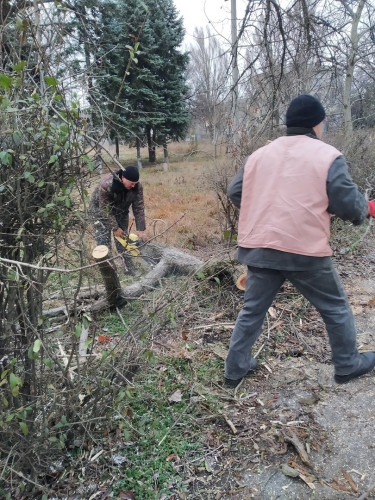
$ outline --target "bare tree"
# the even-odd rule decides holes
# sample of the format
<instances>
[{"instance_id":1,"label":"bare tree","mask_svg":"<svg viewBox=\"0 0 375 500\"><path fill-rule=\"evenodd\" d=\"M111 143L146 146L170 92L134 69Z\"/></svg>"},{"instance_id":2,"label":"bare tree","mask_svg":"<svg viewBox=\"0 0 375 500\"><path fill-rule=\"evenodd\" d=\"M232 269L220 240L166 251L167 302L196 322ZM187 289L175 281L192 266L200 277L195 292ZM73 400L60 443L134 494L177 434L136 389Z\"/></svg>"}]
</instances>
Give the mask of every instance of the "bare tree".
<instances>
[{"instance_id":1,"label":"bare tree","mask_svg":"<svg viewBox=\"0 0 375 500\"><path fill-rule=\"evenodd\" d=\"M371 86L370 80L374 78L372 68L374 57L374 32L373 23L375 6L371 0L358 0L354 2L343 0L328 1L324 0L299 0L287 3L276 0L267 1L248 2L243 18L239 20L238 37L240 79L239 83L241 104L237 113L247 113L246 128L253 130L252 135L261 136L266 130L269 137L278 132L287 103L296 95L303 92L315 94L326 103L333 122L338 126L342 124L347 136L353 132L352 107L364 94L363 84Z\"/></svg>"},{"instance_id":2,"label":"bare tree","mask_svg":"<svg viewBox=\"0 0 375 500\"><path fill-rule=\"evenodd\" d=\"M228 119L227 99L230 86L230 57L226 50L220 45L218 38L213 35L209 29L196 28L194 32L196 43L190 48L190 63L188 77L192 95L191 100L191 112L193 116L199 123L203 123L212 141L216 143L219 137L226 128Z\"/></svg>"}]
</instances>

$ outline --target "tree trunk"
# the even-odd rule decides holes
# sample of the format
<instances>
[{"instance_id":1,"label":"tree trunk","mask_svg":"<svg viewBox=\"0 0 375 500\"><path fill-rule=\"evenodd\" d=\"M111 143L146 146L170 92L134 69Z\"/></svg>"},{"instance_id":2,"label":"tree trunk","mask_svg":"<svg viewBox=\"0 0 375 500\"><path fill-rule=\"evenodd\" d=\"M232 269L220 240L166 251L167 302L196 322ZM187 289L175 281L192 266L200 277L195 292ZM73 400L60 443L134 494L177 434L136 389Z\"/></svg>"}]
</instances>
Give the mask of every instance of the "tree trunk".
<instances>
[{"instance_id":1,"label":"tree trunk","mask_svg":"<svg viewBox=\"0 0 375 500\"><path fill-rule=\"evenodd\" d=\"M154 138L154 130L152 126L148 126L147 129L147 141L148 145L149 161L151 163L155 163L156 161L156 154Z\"/></svg>"},{"instance_id":2,"label":"tree trunk","mask_svg":"<svg viewBox=\"0 0 375 500\"><path fill-rule=\"evenodd\" d=\"M141 153L141 146L139 137L136 138L136 142L137 160L137 165L139 169L142 168Z\"/></svg>"},{"instance_id":3,"label":"tree trunk","mask_svg":"<svg viewBox=\"0 0 375 500\"><path fill-rule=\"evenodd\" d=\"M351 13L352 19L350 40L351 42L351 49L349 53L347 62L345 80L343 100L344 112L344 126L345 138L349 140L353 132L353 128L351 108L351 93L356 62L358 53L359 41L358 27L362 12L366 2L365 0L360 0L356 12L349 11L346 8L346 11Z\"/></svg>"},{"instance_id":4,"label":"tree trunk","mask_svg":"<svg viewBox=\"0 0 375 500\"><path fill-rule=\"evenodd\" d=\"M168 153L168 149L166 141L165 142L164 140L163 145L164 160L163 169L164 171L168 171L169 159Z\"/></svg>"},{"instance_id":5,"label":"tree trunk","mask_svg":"<svg viewBox=\"0 0 375 500\"><path fill-rule=\"evenodd\" d=\"M109 285L108 282L108 276L104 274L105 268L99 267L105 283L106 292L108 297L108 289L116 289L119 299L123 301L122 305L128 299L135 299L159 287L161 279L166 277L171 274L178 275L187 275L197 272L205 263L197 258L179 250L173 247L157 245L147 243L142 253L157 264L140 281L133 283L122 289L116 288L119 286L117 275L113 276L114 286L109 278ZM79 296L85 301L84 308L85 312L96 312L108 309L110 306L109 301L105 299L96 300L101 293L101 289L93 291L89 290ZM66 317L72 314L65 304L64 306L42 311L43 315L52 321L52 318ZM93 255L97 248L98 259L94 257L97 262L104 260L103 264L110 264L109 274L115 273L115 267L109 262L105 261L106 257L102 253L101 246L94 248ZM94 298L96 301L90 304L86 303L89 298ZM108 251L107 246L103 248Z\"/></svg>"},{"instance_id":6,"label":"tree trunk","mask_svg":"<svg viewBox=\"0 0 375 500\"><path fill-rule=\"evenodd\" d=\"M121 287L116 268L113 262L107 260L109 251L108 247L104 245L96 246L91 254L97 263L105 285L108 304L113 307L118 307L124 305L126 302L123 297L121 291Z\"/></svg>"},{"instance_id":7,"label":"tree trunk","mask_svg":"<svg viewBox=\"0 0 375 500\"><path fill-rule=\"evenodd\" d=\"M134 299L160 286L160 280L172 274L181 275L187 275L196 272L204 263L195 257L185 253L174 247L165 247L148 243L145 247L147 250L147 257L153 260L158 261L154 268L141 280L123 289L121 294L128 299Z\"/></svg>"},{"instance_id":8,"label":"tree trunk","mask_svg":"<svg viewBox=\"0 0 375 500\"><path fill-rule=\"evenodd\" d=\"M115 149L116 151L115 156L118 160L119 158L119 140L117 135L115 138Z\"/></svg>"}]
</instances>

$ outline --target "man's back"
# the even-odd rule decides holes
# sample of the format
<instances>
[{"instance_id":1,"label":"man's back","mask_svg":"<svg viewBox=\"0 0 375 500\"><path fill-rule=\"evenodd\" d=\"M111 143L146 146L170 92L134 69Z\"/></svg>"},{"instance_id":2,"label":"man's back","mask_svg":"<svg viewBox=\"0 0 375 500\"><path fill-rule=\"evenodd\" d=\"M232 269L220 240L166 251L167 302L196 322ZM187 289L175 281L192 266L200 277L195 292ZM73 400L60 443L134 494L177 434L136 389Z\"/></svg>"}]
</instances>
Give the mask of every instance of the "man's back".
<instances>
[{"instance_id":1,"label":"man's back","mask_svg":"<svg viewBox=\"0 0 375 500\"><path fill-rule=\"evenodd\" d=\"M281 137L252 154L247 160L244 170L238 241L239 245L246 248L269 248L306 255L323 256L331 255L329 244L329 225L330 217L327 210L329 204L326 187L328 171L332 163L341 153L330 145L306 135Z\"/></svg>"}]
</instances>

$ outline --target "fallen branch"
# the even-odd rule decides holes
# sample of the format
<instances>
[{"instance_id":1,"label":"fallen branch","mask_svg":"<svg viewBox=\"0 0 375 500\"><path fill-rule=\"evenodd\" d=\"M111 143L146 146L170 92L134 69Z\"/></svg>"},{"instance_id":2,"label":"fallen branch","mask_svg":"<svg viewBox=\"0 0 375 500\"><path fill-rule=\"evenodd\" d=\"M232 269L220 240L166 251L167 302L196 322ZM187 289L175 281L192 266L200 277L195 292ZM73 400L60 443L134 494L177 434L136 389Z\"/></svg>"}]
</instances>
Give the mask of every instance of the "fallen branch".
<instances>
[{"instance_id":1,"label":"fallen branch","mask_svg":"<svg viewBox=\"0 0 375 500\"><path fill-rule=\"evenodd\" d=\"M237 434L237 432L238 432L236 428L229 418L224 414L223 413L223 417L225 421L230 428L233 434Z\"/></svg>"},{"instance_id":2,"label":"fallen branch","mask_svg":"<svg viewBox=\"0 0 375 500\"><path fill-rule=\"evenodd\" d=\"M149 244L147 246L147 257L158 262L154 268L139 281L132 284L118 291L118 295L123 299L138 299L144 294L154 290L160 286L161 279L167 277L172 274L183 275L188 275L197 271L203 266L204 262L191 255L181 251L174 247ZM118 304L110 304L107 298L102 298L89 305L85 304L81 308L86 312L99 312ZM68 318L71 314L68 306L64 306L43 311L43 315L50 318L63 315ZM99 289L101 290L96 289L91 292L86 290L77 298L86 299L100 295L100 291L105 292L104 288ZM111 261L113 257L105 261Z\"/></svg>"},{"instance_id":3,"label":"fallen branch","mask_svg":"<svg viewBox=\"0 0 375 500\"><path fill-rule=\"evenodd\" d=\"M288 431L284 430L282 430L282 434L284 438L284 440L292 444L295 448L303 463L311 467L311 463L309 459L306 451L304 445L296 434L293 430L289 429Z\"/></svg>"},{"instance_id":4,"label":"fallen branch","mask_svg":"<svg viewBox=\"0 0 375 500\"><path fill-rule=\"evenodd\" d=\"M150 250L153 255L147 257L157 258L159 262L143 279L127 287L122 289L122 296L128 299L139 298L142 294L153 290L160 285L160 280L165 277L172 274L187 275L197 271L203 265L202 261L173 247L164 247L154 244Z\"/></svg>"},{"instance_id":5,"label":"fallen branch","mask_svg":"<svg viewBox=\"0 0 375 500\"><path fill-rule=\"evenodd\" d=\"M233 329L235 324L236 323L231 322L229 323L214 323L203 325L199 325L191 328L191 330L208 329L213 327L227 329Z\"/></svg>"}]
</instances>

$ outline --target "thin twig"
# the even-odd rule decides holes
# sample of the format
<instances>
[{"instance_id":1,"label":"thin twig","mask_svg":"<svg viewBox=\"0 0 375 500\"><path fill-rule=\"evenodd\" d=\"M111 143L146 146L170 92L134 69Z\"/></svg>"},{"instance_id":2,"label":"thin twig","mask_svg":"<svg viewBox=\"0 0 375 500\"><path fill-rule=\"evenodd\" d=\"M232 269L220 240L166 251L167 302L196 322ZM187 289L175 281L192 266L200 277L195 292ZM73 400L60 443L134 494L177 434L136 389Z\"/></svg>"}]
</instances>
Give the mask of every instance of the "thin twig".
<instances>
[{"instance_id":1,"label":"thin twig","mask_svg":"<svg viewBox=\"0 0 375 500\"><path fill-rule=\"evenodd\" d=\"M92 268L98 265L98 263L95 263L84 266L78 267L71 269L67 269L50 267L35 265L28 263L9 259L5 258L0 258L0 262L7 263L15 265L19 267L26 267L34 269L55 272L63 273L68 274L87 269ZM140 246L140 248L158 237L162 235L170 229L180 221L186 215L183 214L169 226L166 230L154 237L150 238L147 242ZM122 258L121 254L105 259L109 262L116 259Z\"/></svg>"},{"instance_id":2,"label":"thin twig","mask_svg":"<svg viewBox=\"0 0 375 500\"><path fill-rule=\"evenodd\" d=\"M41 489L42 491L46 492L50 491L48 489L41 485L28 478L21 472L19 472L15 470L11 467L9 467L10 472L11 471L26 481Z\"/></svg>"},{"instance_id":3,"label":"thin twig","mask_svg":"<svg viewBox=\"0 0 375 500\"><path fill-rule=\"evenodd\" d=\"M118 307L116 307L116 311L123 325L126 332L129 333L134 343L135 344L136 344L136 340L133 335L131 331L126 324L120 311Z\"/></svg>"},{"instance_id":4,"label":"thin twig","mask_svg":"<svg viewBox=\"0 0 375 500\"><path fill-rule=\"evenodd\" d=\"M1 480L3 476L7 466L9 460L12 456L13 455L13 451L16 445L14 445L9 452L7 457L6 458L3 469L0 476L0 478ZM4 450L0 450L4 452L6 451Z\"/></svg>"},{"instance_id":5,"label":"thin twig","mask_svg":"<svg viewBox=\"0 0 375 500\"><path fill-rule=\"evenodd\" d=\"M157 445L158 448L164 441L168 435L172 430L179 422L181 419L181 418L188 410L192 405L192 403L190 402L183 412L180 414L180 418L176 420L175 421L162 438Z\"/></svg>"},{"instance_id":6,"label":"thin twig","mask_svg":"<svg viewBox=\"0 0 375 500\"><path fill-rule=\"evenodd\" d=\"M232 323L215 323L203 325L196 326L191 328L191 330L207 329L208 328L215 327L234 328L235 323L231 322Z\"/></svg>"},{"instance_id":7,"label":"thin twig","mask_svg":"<svg viewBox=\"0 0 375 500\"><path fill-rule=\"evenodd\" d=\"M230 428L233 434L237 434L237 432L238 432L236 428L230 419L224 414L223 413L223 417L225 421Z\"/></svg>"}]
</instances>

